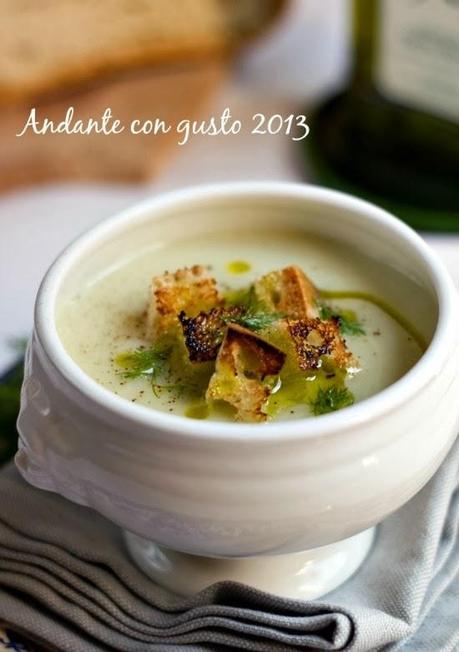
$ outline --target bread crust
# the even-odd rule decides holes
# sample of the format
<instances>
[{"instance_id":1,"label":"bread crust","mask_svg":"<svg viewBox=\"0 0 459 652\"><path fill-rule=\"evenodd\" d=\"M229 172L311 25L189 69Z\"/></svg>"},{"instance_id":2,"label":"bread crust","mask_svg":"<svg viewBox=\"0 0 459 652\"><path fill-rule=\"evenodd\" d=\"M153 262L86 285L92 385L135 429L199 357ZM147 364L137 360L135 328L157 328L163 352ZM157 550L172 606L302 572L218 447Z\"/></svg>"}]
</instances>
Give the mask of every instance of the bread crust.
<instances>
[{"instance_id":1,"label":"bread crust","mask_svg":"<svg viewBox=\"0 0 459 652\"><path fill-rule=\"evenodd\" d=\"M308 319L287 320L287 327L295 347L298 365L301 370L308 371L319 368L323 355L331 358L338 368L358 367L358 362L354 355L347 349L345 341L341 335L338 323L333 320L322 320L318 318Z\"/></svg>"},{"instance_id":2,"label":"bread crust","mask_svg":"<svg viewBox=\"0 0 459 652\"><path fill-rule=\"evenodd\" d=\"M211 378L206 394L206 400L222 400L233 406L236 410L236 420L254 422L267 420L267 416L263 411L264 404L271 394L271 389L264 381L267 376L276 376L280 371L285 361L285 354L251 331L236 324L229 324L226 334L217 356L215 372Z\"/></svg>"},{"instance_id":3,"label":"bread crust","mask_svg":"<svg viewBox=\"0 0 459 652\"><path fill-rule=\"evenodd\" d=\"M30 111L30 105L0 109L0 138L2 153L0 160L0 192L17 186L54 180L75 180L135 183L146 181L163 167L168 156L178 152L175 126L184 114L191 119L197 118L202 107L226 76L226 66L220 62L197 62L190 65L160 68L121 75L72 94L67 94L35 106L38 119L48 118L56 123L62 121L69 106L75 107L75 116L83 121L101 116L107 107L112 108L113 116L127 126L122 134L54 134L38 135L29 129L21 138L15 136L23 130ZM128 127L133 119L145 121L156 117L163 119L174 127L168 133L132 135Z\"/></svg>"},{"instance_id":4,"label":"bread crust","mask_svg":"<svg viewBox=\"0 0 459 652\"><path fill-rule=\"evenodd\" d=\"M254 283L256 296L266 310L280 313L293 318L314 318L318 316L316 301L318 296L318 291L300 267L293 265L271 272Z\"/></svg>"},{"instance_id":5,"label":"bread crust","mask_svg":"<svg viewBox=\"0 0 459 652\"><path fill-rule=\"evenodd\" d=\"M35 102L48 95L69 88L76 88L121 72L151 66L205 60L226 59L243 43L261 32L277 18L286 2L280 0L262 0L258 3L259 23L256 12L244 10L244 4L229 3L224 0L181 0L156 6L130 0L131 4L118 0L107 0L97 3L63 0L43 4L32 0L26 0L18 7L17 0L0 0L0 13L3 19L0 27L0 66L0 106L16 104L33 98Z\"/></svg>"},{"instance_id":6,"label":"bread crust","mask_svg":"<svg viewBox=\"0 0 459 652\"><path fill-rule=\"evenodd\" d=\"M197 264L189 268L182 268L172 273L168 272L153 278L151 286L151 300L149 306L147 318L147 330L153 336L161 336L179 323L179 315L183 313L192 317L197 315L201 312L207 312L221 304L222 300L215 278L210 276L205 267Z\"/></svg>"},{"instance_id":7,"label":"bread crust","mask_svg":"<svg viewBox=\"0 0 459 652\"><path fill-rule=\"evenodd\" d=\"M182 329L190 361L195 362L204 362L216 360L220 346L224 338L227 323L232 319L236 319L243 314L243 309L237 306L223 308L223 307L214 308L207 312L202 311L194 317L188 317L183 310L178 316Z\"/></svg>"}]
</instances>

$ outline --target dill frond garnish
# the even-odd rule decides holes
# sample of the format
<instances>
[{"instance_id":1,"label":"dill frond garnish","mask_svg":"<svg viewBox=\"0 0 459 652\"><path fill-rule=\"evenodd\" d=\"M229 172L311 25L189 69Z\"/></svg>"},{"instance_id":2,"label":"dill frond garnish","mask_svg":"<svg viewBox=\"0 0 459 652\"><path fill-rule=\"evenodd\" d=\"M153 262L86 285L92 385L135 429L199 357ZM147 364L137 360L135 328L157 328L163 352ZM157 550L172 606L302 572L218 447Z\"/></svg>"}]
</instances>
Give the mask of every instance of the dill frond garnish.
<instances>
[{"instance_id":1,"label":"dill frond garnish","mask_svg":"<svg viewBox=\"0 0 459 652\"><path fill-rule=\"evenodd\" d=\"M240 308L240 314L222 314L222 321L227 324L230 323L237 324L254 331L264 330L287 315L279 312L268 312L262 302L258 298L253 284L246 288L237 290L227 293L225 300L226 305L230 308Z\"/></svg>"},{"instance_id":2,"label":"dill frond garnish","mask_svg":"<svg viewBox=\"0 0 459 652\"><path fill-rule=\"evenodd\" d=\"M341 388L336 386L332 386L325 389L319 389L315 398L311 403L311 409L314 415L316 416L336 411L354 404L354 395L345 387Z\"/></svg>"},{"instance_id":3,"label":"dill frond garnish","mask_svg":"<svg viewBox=\"0 0 459 652\"><path fill-rule=\"evenodd\" d=\"M365 335L365 331L363 327L360 322L351 318L346 317L346 313L342 313L339 317L339 327L342 334L347 335L354 335L358 336L361 335Z\"/></svg>"},{"instance_id":4,"label":"dill frond garnish","mask_svg":"<svg viewBox=\"0 0 459 652\"><path fill-rule=\"evenodd\" d=\"M127 379L134 379L144 377L151 379L153 383L160 374L164 372L170 352L170 349L155 347L146 349L140 348L120 354L116 357L116 363L124 370L119 372Z\"/></svg>"},{"instance_id":5,"label":"dill frond garnish","mask_svg":"<svg viewBox=\"0 0 459 652\"><path fill-rule=\"evenodd\" d=\"M254 312L248 311L240 315L230 316L223 315L222 320L226 323L234 323L254 331L262 330L267 328L284 317L281 313L276 313Z\"/></svg>"},{"instance_id":6,"label":"dill frond garnish","mask_svg":"<svg viewBox=\"0 0 459 652\"><path fill-rule=\"evenodd\" d=\"M333 308L329 305L324 303L319 303L319 315L321 320L328 320L332 319L337 321L340 330L343 335L364 335L365 331L354 312L350 310L341 310Z\"/></svg>"}]
</instances>

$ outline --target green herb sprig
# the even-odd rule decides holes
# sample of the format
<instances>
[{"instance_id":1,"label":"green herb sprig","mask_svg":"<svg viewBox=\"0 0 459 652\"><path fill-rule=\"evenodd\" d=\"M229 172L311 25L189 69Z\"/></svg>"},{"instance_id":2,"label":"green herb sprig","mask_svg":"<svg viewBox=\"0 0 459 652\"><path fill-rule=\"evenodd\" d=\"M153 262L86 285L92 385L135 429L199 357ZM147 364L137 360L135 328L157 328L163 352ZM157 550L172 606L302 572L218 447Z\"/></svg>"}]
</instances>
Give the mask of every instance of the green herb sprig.
<instances>
[{"instance_id":1,"label":"green herb sprig","mask_svg":"<svg viewBox=\"0 0 459 652\"><path fill-rule=\"evenodd\" d=\"M23 362L16 365L8 374L6 378L2 378L0 386L0 465L4 463L12 457L17 449L17 444L18 436L16 428L16 422L20 405L20 392L23 376Z\"/></svg>"},{"instance_id":2,"label":"green herb sprig","mask_svg":"<svg viewBox=\"0 0 459 652\"><path fill-rule=\"evenodd\" d=\"M15 339L10 342L10 348L21 356L20 360L1 378L0 383L0 465L7 462L14 454L17 449L18 434L16 428L16 422L18 415L20 404L20 394L23 377L24 364L22 358L25 352L27 341L26 339Z\"/></svg>"},{"instance_id":3,"label":"green herb sprig","mask_svg":"<svg viewBox=\"0 0 459 652\"><path fill-rule=\"evenodd\" d=\"M240 314L224 315L223 313L222 320L225 324L234 323L254 331L259 331L267 328L277 321L286 316L278 312L267 312L262 304L258 299L253 284L247 288L234 291L228 294L226 298L226 302L227 306L231 307L235 306L241 309Z\"/></svg>"},{"instance_id":4,"label":"green herb sprig","mask_svg":"<svg viewBox=\"0 0 459 652\"><path fill-rule=\"evenodd\" d=\"M325 389L319 389L315 398L311 405L311 409L314 415L316 416L336 411L354 404L354 395L345 387L341 388L336 386L332 386Z\"/></svg>"},{"instance_id":5,"label":"green herb sprig","mask_svg":"<svg viewBox=\"0 0 459 652\"><path fill-rule=\"evenodd\" d=\"M163 392L168 392L178 398L186 394L194 395L198 395L202 393L203 389L195 379L189 378L178 379L177 382L167 382L170 378L171 372L170 366L171 348L155 346L147 349L141 348L119 354L115 361L122 369L119 372L122 377L127 380L132 380L140 378L144 378L150 381L153 393L156 397L160 397Z\"/></svg>"},{"instance_id":6,"label":"green herb sprig","mask_svg":"<svg viewBox=\"0 0 459 652\"><path fill-rule=\"evenodd\" d=\"M284 317L281 313L275 313L257 312L247 311L247 312L234 316L223 316L223 321L226 323L234 323L254 331L259 331L267 328Z\"/></svg>"},{"instance_id":7,"label":"green herb sprig","mask_svg":"<svg viewBox=\"0 0 459 652\"><path fill-rule=\"evenodd\" d=\"M357 336L366 334L362 324L358 321L354 312L349 310L341 310L333 308L329 305L322 302L319 306L319 317L323 320L335 319L338 323L340 330L343 335L352 335Z\"/></svg>"},{"instance_id":8,"label":"green herb sprig","mask_svg":"<svg viewBox=\"0 0 459 652\"><path fill-rule=\"evenodd\" d=\"M115 362L124 369L120 373L127 379L134 379L144 377L151 379L152 383L165 371L166 366L170 352L169 349L153 347L148 349L140 348L118 355Z\"/></svg>"}]
</instances>

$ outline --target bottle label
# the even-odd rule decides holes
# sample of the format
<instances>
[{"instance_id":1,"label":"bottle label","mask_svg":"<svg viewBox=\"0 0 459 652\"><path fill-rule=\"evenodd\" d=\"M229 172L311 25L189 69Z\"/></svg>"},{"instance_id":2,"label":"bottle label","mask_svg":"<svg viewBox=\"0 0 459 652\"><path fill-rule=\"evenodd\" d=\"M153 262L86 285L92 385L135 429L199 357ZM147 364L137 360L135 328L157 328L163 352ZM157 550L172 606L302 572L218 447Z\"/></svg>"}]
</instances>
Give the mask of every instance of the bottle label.
<instances>
[{"instance_id":1,"label":"bottle label","mask_svg":"<svg viewBox=\"0 0 459 652\"><path fill-rule=\"evenodd\" d=\"M459 120L459 0L381 0L379 22L380 28L378 53L376 59L375 80L378 90L385 96L396 102L455 121Z\"/></svg>"}]
</instances>

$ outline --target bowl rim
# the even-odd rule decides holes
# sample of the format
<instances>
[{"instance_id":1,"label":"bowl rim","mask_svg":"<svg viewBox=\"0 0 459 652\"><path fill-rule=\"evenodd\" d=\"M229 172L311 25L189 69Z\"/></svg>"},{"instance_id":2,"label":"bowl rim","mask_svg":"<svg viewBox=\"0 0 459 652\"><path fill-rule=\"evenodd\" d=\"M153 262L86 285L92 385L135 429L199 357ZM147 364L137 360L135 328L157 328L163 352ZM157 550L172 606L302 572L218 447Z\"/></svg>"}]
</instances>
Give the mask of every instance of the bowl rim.
<instances>
[{"instance_id":1,"label":"bowl rim","mask_svg":"<svg viewBox=\"0 0 459 652\"><path fill-rule=\"evenodd\" d=\"M404 223L386 211L366 201L338 191L314 185L294 182L243 181L207 184L183 188L159 194L138 203L100 222L80 235L63 250L48 269L39 288L35 305L35 333L48 358L74 389L107 413L149 428L153 437L157 431L208 439L235 441L290 440L330 435L360 426L398 408L416 394L433 378L439 374L455 340L454 317L457 313L458 299L454 284L442 262L418 234ZM252 197L282 197L316 201L360 213L362 220L369 219L377 222L381 228L403 239L423 261L429 274L438 301L438 318L435 331L425 352L407 373L383 390L343 410L315 417L255 424L193 419L130 402L105 388L83 371L67 352L57 332L55 321L55 304L61 282L67 272L88 246L110 234L115 235L127 224L131 226L160 218L163 210L186 203L191 200L224 199L243 196Z\"/></svg>"}]
</instances>

